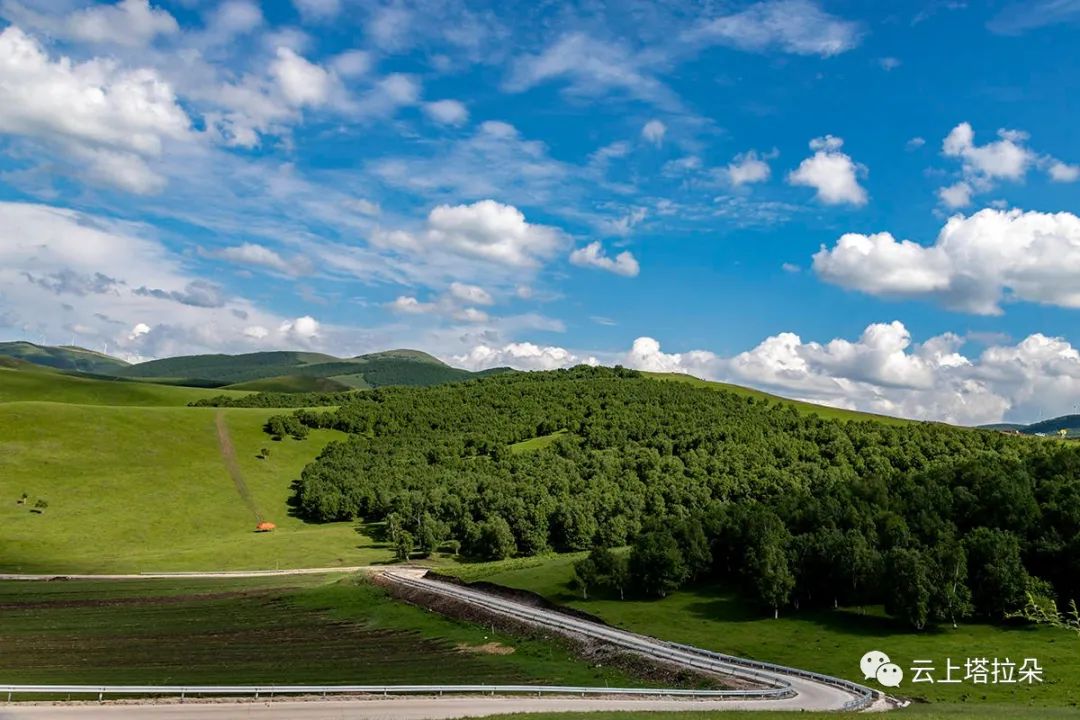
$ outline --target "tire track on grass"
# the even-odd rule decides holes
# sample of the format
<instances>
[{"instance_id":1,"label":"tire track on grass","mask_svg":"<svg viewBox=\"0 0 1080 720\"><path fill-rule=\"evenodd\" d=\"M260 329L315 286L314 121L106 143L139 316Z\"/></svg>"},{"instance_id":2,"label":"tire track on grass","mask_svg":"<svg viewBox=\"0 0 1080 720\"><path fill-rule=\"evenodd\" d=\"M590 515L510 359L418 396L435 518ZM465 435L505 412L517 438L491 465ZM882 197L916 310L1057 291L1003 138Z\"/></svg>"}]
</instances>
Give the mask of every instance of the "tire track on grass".
<instances>
[{"instance_id":1,"label":"tire track on grass","mask_svg":"<svg viewBox=\"0 0 1080 720\"><path fill-rule=\"evenodd\" d=\"M225 420L224 412L220 410L215 415L215 423L222 456L227 470L241 499L254 516L257 523L262 523L264 519L247 485L239 466L236 451L230 436Z\"/></svg>"}]
</instances>

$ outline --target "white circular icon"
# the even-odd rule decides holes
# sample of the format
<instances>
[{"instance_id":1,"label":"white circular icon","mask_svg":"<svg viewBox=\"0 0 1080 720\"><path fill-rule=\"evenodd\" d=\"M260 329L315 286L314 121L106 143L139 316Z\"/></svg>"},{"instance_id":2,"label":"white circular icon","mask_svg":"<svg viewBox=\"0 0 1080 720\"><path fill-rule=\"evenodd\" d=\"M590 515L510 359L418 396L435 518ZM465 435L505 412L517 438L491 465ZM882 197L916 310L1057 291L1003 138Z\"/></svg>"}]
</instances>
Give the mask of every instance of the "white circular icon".
<instances>
[{"instance_id":1,"label":"white circular icon","mask_svg":"<svg viewBox=\"0 0 1080 720\"><path fill-rule=\"evenodd\" d=\"M899 687L903 678L903 671L899 666L890 662L877 667L876 678L882 686L893 688Z\"/></svg>"},{"instance_id":2,"label":"white circular icon","mask_svg":"<svg viewBox=\"0 0 1080 720\"><path fill-rule=\"evenodd\" d=\"M878 669L884 665L890 663L890 658L883 652L877 650L873 650L864 654L860 662L860 667L864 675L864 679L869 680L875 679Z\"/></svg>"}]
</instances>

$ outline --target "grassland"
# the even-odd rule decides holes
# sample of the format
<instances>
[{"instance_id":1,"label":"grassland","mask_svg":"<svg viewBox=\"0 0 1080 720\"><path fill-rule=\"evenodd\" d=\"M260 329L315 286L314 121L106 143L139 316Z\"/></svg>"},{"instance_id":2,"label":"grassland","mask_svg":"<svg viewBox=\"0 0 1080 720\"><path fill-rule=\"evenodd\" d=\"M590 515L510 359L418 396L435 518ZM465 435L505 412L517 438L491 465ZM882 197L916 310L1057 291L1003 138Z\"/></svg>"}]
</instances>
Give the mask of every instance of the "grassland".
<instances>
[{"instance_id":1,"label":"grassland","mask_svg":"<svg viewBox=\"0 0 1080 720\"><path fill-rule=\"evenodd\" d=\"M460 567L452 571L469 580L481 579L506 586L534 591L553 601L586 611L616 626L679 642L684 642L727 653L809 668L862 682L857 660L868 650L882 650L907 670L914 659L933 659L941 675L947 657L962 665L966 657L1009 657L1018 662L1025 657L1036 657L1045 671L1045 683L1032 685L904 684L901 694L937 705L967 705L978 708L1004 706L1035 708L1029 714L1040 715L1046 707L1080 707L1080 638L1066 631L1044 628L968 624L916 633L884 616L880 608L844 608L834 611L792 611L775 621L760 609L749 607L724 587L706 587L681 591L657 601L584 600L567 587L578 554Z\"/></svg>"},{"instance_id":2,"label":"grassland","mask_svg":"<svg viewBox=\"0 0 1080 720\"><path fill-rule=\"evenodd\" d=\"M520 442L509 445L511 453L518 453L529 452L545 448L553 444L559 439L568 435L566 430L560 430L550 434L536 437Z\"/></svg>"},{"instance_id":3,"label":"grassland","mask_svg":"<svg viewBox=\"0 0 1080 720\"><path fill-rule=\"evenodd\" d=\"M116 407L34 402L0 403L0 569L11 572L127 572L358 565L388 558L389 552L345 523L309 524L288 515L291 482L331 439L341 436L333 431L316 431L303 441L272 442L260 428L273 410L170 407ZM225 466L215 426L216 412L221 412L236 451L236 461L257 509L279 529L271 533L253 533L257 519L238 491ZM49 507L41 514L32 511L38 498L46 500ZM263 446L271 449L268 460L256 457ZM23 492L30 496L25 504L17 503Z\"/></svg>"},{"instance_id":4,"label":"grassland","mask_svg":"<svg viewBox=\"0 0 1080 720\"><path fill-rule=\"evenodd\" d=\"M377 587L349 578L343 580L309 577L236 580L74 581L44 583L0 582L0 674L6 682L32 684L118 684L313 683L326 684L491 683L621 685L635 682L613 670L578 661L558 645L506 637L479 626L456 622L390 599Z\"/></svg>"},{"instance_id":5,"label":"grassland","mask_svg":"<svg viewBox=\"0 0 1080 720\"><path fill-rule=\"evenodd\" d=\"M785 398L755 389L727 383L706 380L680 373L666 373L646 372L642 374L657 380L685 382L694 386L726 391L745 397L750 397L788 404L805 413L814 414L826 419L864 421L872 420L892 424L907 424L915 421L883 415L862 412L840 408L836 408Z\"/></svg>"},{"instance_id":6,"label":"grassland","mask_svg":"<svg viewBox=\"0 0 1080 720\"><path fill-rule=\"evenodd\" d=\"M0 403L27 401L119 406L183 406L192 401L224 394L247 394L242 392L163 385L127 380L109 380L70 374L45 368L20 364L15 367L0 366Z\"/></svg>"}]
</instances>

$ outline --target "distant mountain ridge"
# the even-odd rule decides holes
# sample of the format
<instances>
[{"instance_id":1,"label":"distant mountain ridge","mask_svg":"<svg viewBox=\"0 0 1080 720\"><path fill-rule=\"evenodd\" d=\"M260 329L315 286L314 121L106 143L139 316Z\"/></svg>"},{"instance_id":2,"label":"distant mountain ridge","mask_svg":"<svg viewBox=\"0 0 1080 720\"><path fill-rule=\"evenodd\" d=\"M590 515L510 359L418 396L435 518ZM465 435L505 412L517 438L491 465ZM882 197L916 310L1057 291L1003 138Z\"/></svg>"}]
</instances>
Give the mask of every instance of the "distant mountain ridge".
<instances>
[{"instance_id":1,"label":"distant mountain ridge","mask_svg":"<svg viewBox=\"0 0 1080 720\"><path fill-rule=\"evenodd\" d=\"M981 428L1005 431L1014 431L1021 434L1034 435L1053 435L1065 430L1068 437L1080 436L1080 414L1069 414L1029 424L1001 423L980 426Z\"/></svg>"},{"instance_id":2,"label":"distant mountain ridge","mask_svg":"<svg viewBox=\"0 0 1080 720\"><path fill-rule=\"evenodd\" d=\"M80 348L63 348L40 346L26 342L0 343L0 354L39 365L111 377L197 387L233 387L237 389L274 392L327 392L398 385L425 386L479 377L510 368L477 373L453 367L422 351L407 349L396 349L348 358L340 358L316 352L274 351L234 355L216 354L171 357L134 364Z\"/></svg>"}]
</instances>

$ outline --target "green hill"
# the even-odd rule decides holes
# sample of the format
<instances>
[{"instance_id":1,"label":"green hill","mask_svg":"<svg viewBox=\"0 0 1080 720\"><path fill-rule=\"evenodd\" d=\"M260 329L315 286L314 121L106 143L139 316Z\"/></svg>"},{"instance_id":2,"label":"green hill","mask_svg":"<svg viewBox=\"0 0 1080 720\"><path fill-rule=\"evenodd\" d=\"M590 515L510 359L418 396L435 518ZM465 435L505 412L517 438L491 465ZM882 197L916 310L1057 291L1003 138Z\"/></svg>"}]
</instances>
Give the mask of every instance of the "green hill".
<instances>
[{"instance_id":1,"label":"green hill","mask_svg":"<svg viewBox=\"0 0 1080 720\"><path fill-rule=\"evenodd\" d=\"M36 365L20 360L0 357L0 403L23 401L36 401L93 405L146 406L182 406L200 399L223 395L237 397L246 394L241 392L161 385L131 380L87 376Z\"/></svg>"},{"instance_id":2,"label":"green hill","mask_svg":"<svg viewBox=\"0 0 1080 720\"><path fill-rule=\"evenodd\" d=\"M1029 424L1001 423L982 426L982 428L1003 431L1012 431L1027 435L1058 435L1063 429L1068 437L1080 436L1080 414L1070 414Z\"/></svg>"},{"instance_id":3,"label":"green hill","mask_svg":"<svg viewBox=\"0 0 1080 720\"><path fill-rule=\"evenodd\" d=\"M42 346L24 341L0 343L0 355L12 357L43 366L90 373L113 374L129 365L125 361L94 351L72 346Z\"/></svg>"},{"instance_id":4,"label":"green hill","mask_svg":"<svg viewBox=\"0 0 1080 720\"><path fill-rule=\"evenodd\" d=\"M126 367L116 373L122 377L150 379L168 378L170 382L206 386L213 384L243 389L285 392L330 391L344 389L363 389L395 385L424 386L473 378L478 374L451 367L424 352L400 349L343 359L323 354L279 351L232 355L201 355L160 359Z\"/></svg>"},{"instance_id":5,"label":"green hill","mask_svg":"<svg viewBox=\"0 0 1080 720\"><path fill-rule=\"evenodd\" d=\"M793 400L751 388L727 383L705 380L689 375L677 373L666 373L644 372L646 376L659 380L684 382L695 386L729 392L740 396L786 404L804 413L812 413L827 419L860 421L871 420L893 424L903 424L917 421L895 417L826 406L797 400Z\"/></svg>"},{"instance_id":6,"label":"green hill","mask_svg":"<svg viewBox=\"0 0 1080 720\"><path fill-rule=\"evenodd\" d=\"M316 392L321 393L346 391L352 389L351 385L326 377L313 377L298 375L285 375L281 376L248 381L225 386L225 389L260 392L291 393L305 393Z\"/></svg>"}]
</instances>

